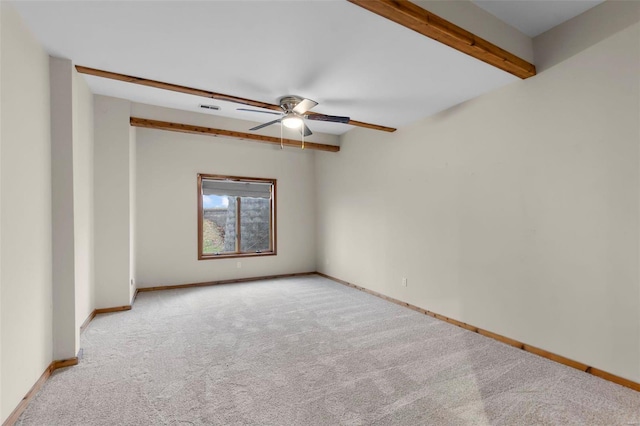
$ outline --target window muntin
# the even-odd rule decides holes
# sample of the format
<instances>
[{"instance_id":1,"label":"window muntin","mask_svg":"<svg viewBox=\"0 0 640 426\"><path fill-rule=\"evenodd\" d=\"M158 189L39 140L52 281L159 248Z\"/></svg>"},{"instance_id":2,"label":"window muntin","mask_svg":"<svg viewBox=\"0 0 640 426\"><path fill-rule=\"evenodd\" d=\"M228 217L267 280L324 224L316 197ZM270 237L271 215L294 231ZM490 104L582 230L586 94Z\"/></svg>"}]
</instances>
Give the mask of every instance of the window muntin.
<instances>
[{"instance_id":1,"label":"window muntin","mask_svg":"<svg viewBox=\"0 0 640 426\"><path fill-rule=\"evenodd\" d=\"M252 178L198 174L198 260L231 257L272 255L276 254L275 221L275 205L276 179Z\"/></svg>"}]
</instances>

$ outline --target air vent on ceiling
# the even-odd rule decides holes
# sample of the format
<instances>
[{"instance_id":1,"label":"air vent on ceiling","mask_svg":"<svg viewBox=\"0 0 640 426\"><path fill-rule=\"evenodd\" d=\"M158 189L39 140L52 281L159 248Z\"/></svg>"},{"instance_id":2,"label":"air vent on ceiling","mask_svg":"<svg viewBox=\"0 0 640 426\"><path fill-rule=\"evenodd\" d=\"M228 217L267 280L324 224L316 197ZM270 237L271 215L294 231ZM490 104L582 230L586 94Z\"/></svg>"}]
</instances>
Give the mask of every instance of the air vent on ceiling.
<instances>
[{"instance_id":1,"label":"air vent on ceiling","mask_svg":"<svg viewBox=\"0 0 640 426\"><path fill-rule=\"evenodd\" d=\"M201 104L200 107L204 109L215 110L220 110L220 108L219 106L211 105Z\"/></svg>"}]
</instances>

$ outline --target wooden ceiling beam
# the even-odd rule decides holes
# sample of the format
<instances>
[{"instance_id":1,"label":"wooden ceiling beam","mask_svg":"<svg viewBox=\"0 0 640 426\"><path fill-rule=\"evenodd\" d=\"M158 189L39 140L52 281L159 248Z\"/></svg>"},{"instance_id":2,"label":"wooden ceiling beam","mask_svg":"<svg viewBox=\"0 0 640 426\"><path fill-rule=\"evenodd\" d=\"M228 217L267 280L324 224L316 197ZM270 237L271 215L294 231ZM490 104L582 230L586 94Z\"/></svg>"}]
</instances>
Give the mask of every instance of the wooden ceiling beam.
<instances>
[{"instance_id":1,"label":"wooden ceiling beam","mask_svg":"<svg viewBox=\"0 0 640 426\"><path fill-rule=\"evenodd\" d=\"M154 120L135 117L130 117L130 126L193 134L197 134L218 137L226 137L230 138L248 140L278 145L281 144L280 138L256 134L205 127L186 124L177 123ZM304 142L304 149L308 149L332 152L337 152L341 150L339 146L309 142ZM282 139L283 145L299 148L303 147L300 140L287 139Z\"/></svg>"},{"instance_id":2,"label":"wooden ceiling beam","mask_svg":"<svg viewBox=\"0 0 640 426\"><path fill-rule=\"evenodd\" d=\"M383 17L482 61L523 79L536 75L536 70L534 65L440 17L407 0L347 0L350 2Z\"/></svg>"},{"instance_id":3,"label":"wooden ceiling beam","mask_svg":"<svg viewBox=\"0 0 640 426\"><path fill-rule=\"evenodd\" d=\"M76 65L76 70L80 73L130 83L197 96L235 103L282 112L282 108L278 105L253 100L210 91L192 88L185 86L153 80L122 74ZM395 132L395 128L388 127L354 120L350 120L347 124L360 127L389 132ZM308 115L319 114L310 111L309 110Z\"/></svg>"},{"instance_id":4,"label":"wooden ceiling beam","mask_svg":"<svg viewBox=\"0 0 640 426\"><path fill-rule=\"evenodd\" d=\"M76 70L80 73L115 80L166 90L214 99L224 101L232 102L255 107L274 110L278 111L282 111L278 105L271 104L253 100L194 88L137 77L76 65Z\"/></svg>"}]
</instances>

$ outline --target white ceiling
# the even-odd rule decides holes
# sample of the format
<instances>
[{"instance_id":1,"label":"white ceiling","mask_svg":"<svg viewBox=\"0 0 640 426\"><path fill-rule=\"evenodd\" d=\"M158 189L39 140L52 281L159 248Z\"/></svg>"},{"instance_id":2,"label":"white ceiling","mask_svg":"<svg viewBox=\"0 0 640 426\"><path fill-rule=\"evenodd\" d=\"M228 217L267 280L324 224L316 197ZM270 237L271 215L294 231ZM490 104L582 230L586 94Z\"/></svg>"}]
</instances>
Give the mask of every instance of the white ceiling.
<instances>
[{"instance_id":1,"label":"white ceiling","mask_svg":"<svg viewBox=\"0 0 640 426\"><path fill-rule=\"evenodd\" d=\"M434 41L345 1L275 1L254 1L45 1L13 2L29 27L51 55L71 59L75 64L273 103L281 96L293 94L320 102L314 111L334 115L347 115L353 119L397 128L518 80L513 76ZM222 110L210 113L257 122L271 121L274 116L236 111L237 105L94 77L86 77L92 92L160 106L203 112L198 105L202 103L219 105ZM352 128L343 124L310 122L312 131L340 134ZM551 4L565 2L533 2Z\"/></svg>"},{"instance_id":2,"label":"white ceiling","mask_svg":"<svg viewBox=\"0 0 640 426\"><path fill-rule=\"evenodd\" d=\"M574 17L603 2L603 0L489 0L472 0L478 5L498 18L531 37L534 37Z\"/></svg>"}]
</instances>

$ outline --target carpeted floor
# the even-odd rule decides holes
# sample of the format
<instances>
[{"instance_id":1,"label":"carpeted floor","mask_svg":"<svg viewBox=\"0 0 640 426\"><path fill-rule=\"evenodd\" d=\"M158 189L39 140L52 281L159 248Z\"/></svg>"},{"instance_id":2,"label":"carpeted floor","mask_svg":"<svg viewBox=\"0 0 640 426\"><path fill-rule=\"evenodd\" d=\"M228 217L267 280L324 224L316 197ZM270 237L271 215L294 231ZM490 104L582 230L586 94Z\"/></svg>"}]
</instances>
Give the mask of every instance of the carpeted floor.
<instances>
[{"instance_id":1,"label":"carpeted floor","mask_svg":"<svg viewBox=\"0 0 640 426\"><path fill-rule=\"evenodd\" d=\"M97 316L81 337L83 354L78 366L56 371L19 420L18 425L461 425L640 425L640 393L511 347L317 276L191 289L141 293L131 311Z\"/></svg>"}]
</instances>

